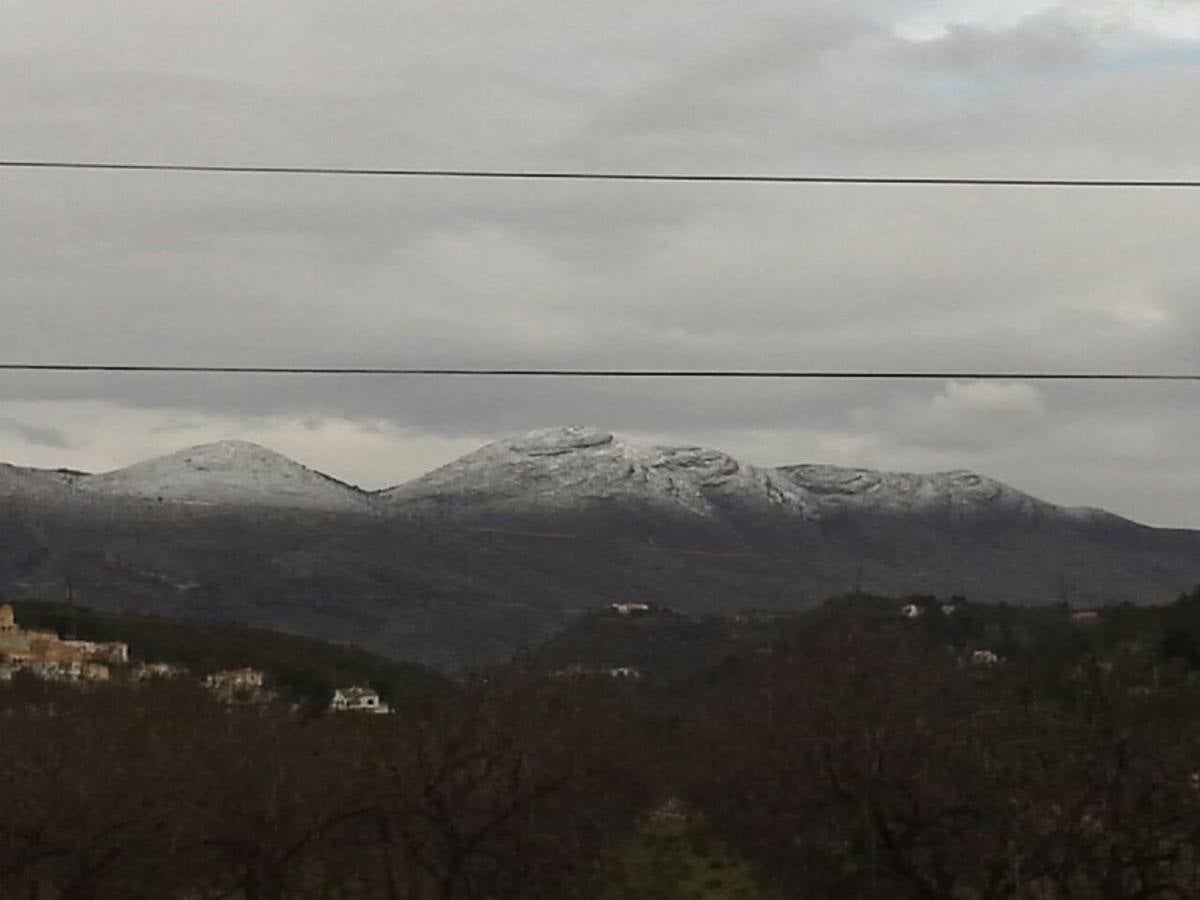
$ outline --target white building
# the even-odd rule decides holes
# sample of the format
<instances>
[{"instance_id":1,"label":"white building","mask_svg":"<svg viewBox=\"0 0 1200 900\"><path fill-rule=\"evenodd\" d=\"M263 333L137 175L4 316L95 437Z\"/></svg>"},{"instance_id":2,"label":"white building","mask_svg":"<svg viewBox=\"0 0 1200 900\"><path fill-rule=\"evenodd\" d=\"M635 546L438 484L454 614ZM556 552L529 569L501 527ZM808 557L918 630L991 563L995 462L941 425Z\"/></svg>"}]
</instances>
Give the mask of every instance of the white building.
<instances>
[{"instance_id":1,"label":"white building","mask_svg":"<svg viewBox=\"0 0 1200 900\"><path fill-rule=\"evenodd\" d=\"M98 642L78 640L63 640L61 645L78 654L86 661L101 663L108 665L122 665L129 663L129 649L127 644L123 642Z\"/></svg>"},{"instance_id":2,"label":"white building","mask_svg":"<svg viewBox=\"0 0 1200 900\"><path fill-rule=\"evenodd\" d=\"M992 666L1001 662L1002 658L992 650L973 650L971 661L973 665L988 666Z\"/></svg>"},{"instance_id":3,"label":"white building","mask_svg":"<svg viewBox=\"0 0 1200 900\"><path fill-rule=\"evenodd\" d=\"M637 614L645 614L651 611L650 605L646 603L612 603L609 608L619 615L627 616Z\"/></svg>"},{"instance_id":4,"label":"white building","mask_svg":"<svg viewBox=\"0 0 1200 900\"><path fill-rule=\"evenodd\" d=\"M923 613L923 608L914 603L910 603L903 606L900 611L901 615L906 618L914 619L921 616Z\"/></svg>"},{"instance_id":5,"label":"white building","mask_svg":"<svg viewBox=\"0 0 1200 900\"><path fill-rule=\"evenodd\" d=\"M372 689L363 687L349 687L336 689L329 708L335 711L350 711L383 714L390 712L389 706L381 700L378 693Z\"/></svg>"},{"instance_id":6,"label":"white building","mask_svg":"<svg viewBox=\"0 0 1200 900\"><path fill-rule=\"evenodd\" d=\"M635 667L623 666L621 667L613 667L607 670L609 677L620 679L641 679L641 671Z\"/></svg>"}]
</instances>

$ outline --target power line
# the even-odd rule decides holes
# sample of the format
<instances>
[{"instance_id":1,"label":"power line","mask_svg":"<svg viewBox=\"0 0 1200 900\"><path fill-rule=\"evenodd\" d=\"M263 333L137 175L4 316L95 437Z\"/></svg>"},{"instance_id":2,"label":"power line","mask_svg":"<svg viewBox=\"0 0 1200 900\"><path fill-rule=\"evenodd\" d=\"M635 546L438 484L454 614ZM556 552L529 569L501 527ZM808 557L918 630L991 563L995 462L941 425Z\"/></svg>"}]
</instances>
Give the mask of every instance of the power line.
<instances>
[{"instance_id":1,"label":"power line","mask_svg":"<svg viewBox=\"0 0 1200 900\"><path fill-rule=\"evenodd\" d=\"M511 170L420 168L367 168L310 166L224 165L82 161L0 160L0 169L21 169L238 174L394 177L420 179L626 182L672 182L695 183L934 186L1058 188L1200 189L1200 180L1146 179L1010 178L895 176L747 174L548 170Z\"/></svg>"},{"instance_id":2,"label":"power line","mask_svg":"<svg viewBox=\"0 0 1200 900\"><path fill-rule=\"evenodd\" d=\"M0 372L116 373L183 374L210 375L226 374L259 375L512 377L532 378L675 379L836 380L889 380L898 381L937 380L1186 382L1200 382L1200 372L1079 372L843 370L646 369L403 367L222 366L206 365L0 363Z\"/></svg>"}]
</instances>

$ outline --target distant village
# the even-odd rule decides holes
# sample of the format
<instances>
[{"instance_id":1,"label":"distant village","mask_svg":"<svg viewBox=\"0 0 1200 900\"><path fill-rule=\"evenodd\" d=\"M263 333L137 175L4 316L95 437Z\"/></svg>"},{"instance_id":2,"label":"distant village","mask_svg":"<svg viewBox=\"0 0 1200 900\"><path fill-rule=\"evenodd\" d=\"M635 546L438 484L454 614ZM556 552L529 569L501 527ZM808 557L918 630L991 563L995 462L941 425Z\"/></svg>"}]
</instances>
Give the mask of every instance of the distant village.
<instances>
[{"instance_id":1,"label":"distant village","mask_svg":"<svg viewBox=\"0 0 1200 900\"><path fill-rule=\"evenodd\" d=\"M17 622L13 606L0 604L0 682L11 682L20 672L48 681L81 685L109 682L115 678L134 683L157 679L192 677L184 667L162 662L131 661L128 643L120 642L98 642L63 638L55 632L22 628ZM201 682L214 696L226 703L262 703L277 699L277 695L268 687L266 673L251 667L207 673ZM385 714L391 711L373 688L362 686L348 686L336 689L329 705L331 711Z\"/></svg>"},{"instance_id":2,"label":"distant village","mask_svg":"<svg viewBox=\"0 0 1200 900\"><path fill-rule=\"evenodd\" d=\"M957 614L965 602L960 598L947 602L908 602L899 607L899 615L906 619L915 620L935 611L940 615L949 617ZM969 656L963 658L960 662L976 666L990 667L1006 662L1005 658L993 650L984 648L972 650ZM1100 611L1092 609L1070 610L1069 616L1072 623L1079 626L1086 626L1100 622Z\"/></svg>"}]
</instances>

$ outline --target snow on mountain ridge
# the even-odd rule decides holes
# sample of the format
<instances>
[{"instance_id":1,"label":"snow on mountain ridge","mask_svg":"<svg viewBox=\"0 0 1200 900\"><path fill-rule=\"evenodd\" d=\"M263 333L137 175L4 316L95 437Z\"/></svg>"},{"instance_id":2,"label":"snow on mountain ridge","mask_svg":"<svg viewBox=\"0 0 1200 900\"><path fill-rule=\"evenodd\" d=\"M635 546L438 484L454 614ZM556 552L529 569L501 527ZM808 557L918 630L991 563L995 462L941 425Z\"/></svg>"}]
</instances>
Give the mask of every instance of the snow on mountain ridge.
<instances>
[{"instance_id":1,"label":"snow on mountain ridge","mask_svg":"<svg viewBox=\"0 0 1200 900\"><path fill-rule=\"evenodd\" d=\"M267 448L247 441L228 440L198 446L140 462L115 471L79 478L75 484L77 490L86 494L130 497L202 505L255 505L367 512L370 508L366 493L307 467Z\"/></svg>"},{"instance_id":2,"label":"snow on mountain ridge","mask_svg":"<svg viewBox=\"0 0 1200 900\"><path fill-rule=\"evenodd\" d=\"M881 510L895 511L943 506L970 507L991 506L1032 510L1037 507L1054 508L1052 504L1041 501L1000 482L963 469L925 474L891 472L813 464L803 464L777 468L802 488L820 497L825 507L838 510L868 507Z\"/></svg>"},{"instance_id":3,"label":"snow on mountain ridge","mask_svg":"<svg viewBox=\"0 0 1200 900\"><path fill-rule=\"evenodd\" d=\"M592 427L570 426L533 431L496 441L409 482L377 492L362 491L252 442L230 440L197 446L95 476L0 466L0 495L20 493L49 496L73 491L91 497L121 497L202 505L285 507L319 510L420 514L425 511L505 513L565 510L601 501L616 501L713 518L726 508L780 512L811 520L855 511L896 514L936 511L1001 511L1027 514L1056 513L1083 520L1112 515L1097 510L1060 508L966 469L921 475L814 464L765 468L745 464L722 452L698 446L664 446L637 442Z\"/></svg>"},{"instance_id":4,"label":"snow on mountain ridge","mask_svg":"<svg viewBox=\"0 0 1200 900\"><path fill-rule=\"evenodd\" d=\"M15 466L8 464L0 463L0 496L27 495L44 495L61 494L68 490L78 476L74 473L63 470L47 470Z\"/></svg>"},{"instance_id":5,"label":"snow on mountain ridge","mask_svg":"<svg viewBox=\"0 0 1200 900\"><path fill-rule=\"evenodd\" d=\"M594 428L573 426L530 432L493 443L403 485L380 492L379 497L390 506L420 510L427 507L502 510L563 509L598 500L627 500L711 517L730 505L787 512L809 520L853 511L891 513L943 511L974 512L987 510L1033 514L1057 512L1076 518L1093 516L1093 512L1056 507L997 481L966 470L918 474L812 464L768 468L747 465L720 451L694 446L660 446L631 441Z\"/></svg>"},{"instance_id":6,"label":"snow on mountain ridge","mask_svg":"<svg viewBox=\"0 0 1200 900\"><path fill-rule=\"evenodd\" d=\"M491 443L422 477L380 493L389 505L432 504L455 501L518 509L563 508L597 500L628 500L663 507L673 507L706 516L714 514L714 500L721 495L804 508L802 493L768 470L743 465L726 454L700 447L664 447L633 442L594 428L574 426L536 431Z\"/></svg>"}]
</instances>

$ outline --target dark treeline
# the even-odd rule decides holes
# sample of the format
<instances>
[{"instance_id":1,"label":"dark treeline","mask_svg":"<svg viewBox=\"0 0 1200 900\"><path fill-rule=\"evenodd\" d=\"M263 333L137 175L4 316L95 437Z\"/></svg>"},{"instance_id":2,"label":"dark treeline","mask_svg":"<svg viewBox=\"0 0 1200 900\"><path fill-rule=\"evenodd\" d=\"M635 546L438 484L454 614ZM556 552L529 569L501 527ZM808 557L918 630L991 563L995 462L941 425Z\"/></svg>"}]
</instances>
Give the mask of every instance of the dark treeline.
<instances>
[{"instance_id":1,"label":"dark treeline","mask_svg":"<svg viewBox=\"0 0 1200 900\"><path fill-rule=\"evenodd\" d=\"M317 714L280 707L224 707L186 681L74 690L21 677L0 691L0 899L101 900L116 898L500 900L528 898L874 898L932 900L1196 897L1200 887L1200 591L1159 610L1109 609L1094 624L1073 623L1066 609L964 606L947 616L931 600L920 618L903 619L896 601L849 598L772 628L770 638L687 680L645 687L549 678L516 666L386 716ZM1003 662L972 664L973 650L993 650Z\"/></svg>"}]
</instances>

